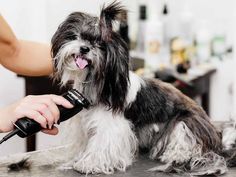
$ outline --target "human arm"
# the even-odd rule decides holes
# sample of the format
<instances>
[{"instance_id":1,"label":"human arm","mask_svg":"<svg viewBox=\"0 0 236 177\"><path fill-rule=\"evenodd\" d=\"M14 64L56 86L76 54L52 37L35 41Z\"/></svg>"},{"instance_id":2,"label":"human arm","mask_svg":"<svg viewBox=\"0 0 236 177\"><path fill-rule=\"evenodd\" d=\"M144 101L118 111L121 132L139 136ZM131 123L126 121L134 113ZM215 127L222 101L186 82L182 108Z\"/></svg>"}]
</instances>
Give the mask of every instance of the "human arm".
<instances>
[{"instance_id":1,"label":"human arm","mask_svg":"<svg viewBox=\"0 0 236 177\"><path fill-rule=\"evenodd\" d=\"M23 40L18 40L14 34L10 27L1 15L0 16L0 64L1 64L8 69L12 71L22 75L33 76L40 76L49 75L51 74L53 70L52 59L50 53L50 45L46 44L29 41Z\"/></svg>"},{"instance_id":2,"label":"human arm","mask_svg":"<svg viewBox=\"0 0 236 177\"><path fill-rule=\"evenodd\" d=\"M59 118L59 111L56 105L61 105L67 108L72 108L73 106L64 98L60 96L54 95L41 95L39 96L28 96L12 104L0 109L0 132L6 132L10 131L14 129L13 123L17 121L19 118L26 117L33 119L39 123L43 128L43 132L50 134L57 134L58 131L57 128L52 125L56 124Z\"/></svg>"}]
</instances>

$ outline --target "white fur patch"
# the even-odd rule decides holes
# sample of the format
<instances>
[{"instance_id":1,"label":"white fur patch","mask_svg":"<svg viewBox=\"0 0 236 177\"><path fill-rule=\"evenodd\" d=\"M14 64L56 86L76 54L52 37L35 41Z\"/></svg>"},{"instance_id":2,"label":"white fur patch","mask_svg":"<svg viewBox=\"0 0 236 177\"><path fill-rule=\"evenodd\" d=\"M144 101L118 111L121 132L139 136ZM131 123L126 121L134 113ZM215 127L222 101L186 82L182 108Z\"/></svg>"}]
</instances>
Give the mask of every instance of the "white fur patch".
<instances>
[{"instance_id":1,"label":"white fur patch","mask_svg":"<svg viewBox=\"0 0 236 177\"><path fill-rule=\"evenodd\" d=\"M236 144L236 131L235 127L231 126L233 127L228 127L223 130L222 137L222 143L224 150L230 150L233 146L234 145Z\"/></svg>"},{"instance_id":2,"label":"white fur patch","mask_svg":"<svg viewBox=\"0 0 236 177\"><path fill-rule=\"evenodd\" d=\"M66 62L70 62L69 59L73 60L73 57L70 55L77 53L80 46L78 42L78 41L73 40L75 41L73 41L69 42L63 45L59 51L54 59L55 60L57 60L57 69L60 71L62 71L64 66L66 63ZM66 68L69 70L73 70L73 71L77 70L77 67L75 63L73 61L74 65L71 65L70 63L70 67ZM66 61L67 60L69 61Z\"/></svg>"},{"instance_id":3,"label":"white fur patch","mask_svg":"<svg viewBox=\"0 0 236 177\"><path fill-rule=\"evenodd\" d=\"M130 71L129 73L129 77L130 83L127 96L126 99L127 104L129 104L134 101L135 101L136 97L138 91L140 90L141 86L145 84L144 80L134 73Z\"/></svg>"},{"instance_id":4,"label":"white fur patch","mask_svg":"<svg viewBox=\"0 0 236 177\"><path fill-rule=\"evenodd\" d=\"M98 106L88 111L84 111L81 117L78 128L81 134L78 136L77 141L81 143L79 143L78 152L74 160L73 168L78 171L88 174L89 173L103 173L108 174L113 173L116 169L121 171L125 171L128 166L131 165L134 159L137 146L137 138L132 130L132 126L130 122L125 119L123 115L115 115L109 110L103 107Z\"/></svg>"},{"instance_id":5,"label":"white fur patch","mask_svg":"<svg viewBox=\"0 0 236 177\"><path fill-rule=\"evenodd\" d=\"M184 122L179 122L174 129L169 138L169 142L164 153L160 157L161 161L167 164L162 165L149 169L149 171L176 172L188 172L192 176L199 176L210 175L223 174L227 171L227 167L224 158L213 152L208 152L202 155L202 147L197 143L196 139L191 131ZM189 167L188 171L182 164L185 163L189 163ZM159 149L159 147L156 148Z\"/></svg>"},{"instance_id":6,"label":"white fur patch","mask_svg":"<svg viewBox=\"0 0 236 177\"><path fill-rule=\"evenodd\" d=\"M64 86L69 80L74 80L78 90L80 90L83 88L80 88L78 83L82 83L87 75L87 69L82 70L78 69L78 68L75 63L72 54L77 54L79 49L81 45L76 39L76 41L72 41L65 44L61 47L60 51L59 51L54 59L55 60L57 61L57 74L61 75L61 82Z\"/></svg>"},{"instance_id":7,"label":"white fur patch","mask_svg":"<svg viewBox=\"0 0 236 177\"><path fill-rule=\"evenodd\" d=\"M191 170L191 176L218 176L223 174L227 172L228 171L225 159L221 156L213 152L209 152L202 155L197 157L197 156L192 158L189 165Z\"/></svg>"},{"instance_id":8,"label":"white fur patch","mask_svg":"<svg viewBox=\"0 0 236 177\"><path fill-rule=\"evenodd\" d=\"M182 163L187 161L192 158L190 157L196 156L196 153L199 153L199 149L200 149L197 144L196 139L189 128L188 128L184 122L179 122L174 129L169 138L169 143L166 148L166 149L162 155L160 157L161 161L166 163L171 162Z\"/></svg>"}]
</instances>

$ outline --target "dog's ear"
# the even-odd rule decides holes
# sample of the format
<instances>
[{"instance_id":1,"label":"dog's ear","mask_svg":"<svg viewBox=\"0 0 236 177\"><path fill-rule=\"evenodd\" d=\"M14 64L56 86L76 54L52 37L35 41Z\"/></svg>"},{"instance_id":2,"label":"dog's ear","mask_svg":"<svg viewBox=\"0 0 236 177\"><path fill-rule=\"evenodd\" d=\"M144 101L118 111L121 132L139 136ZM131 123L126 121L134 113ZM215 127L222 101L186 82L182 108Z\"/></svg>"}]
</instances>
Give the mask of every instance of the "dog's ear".
<instances>
[{"instance_id":1,"label":"dog's ear","mask_svg":"<svg viewBox=\"0 0 236 177\"><path fill-rule=\"evenodd\" d=\"M123 111L124 110L126 94L127 94L129 79L129 53L127 45L121 37L116 33L112 33L111 37L113 37L107 42L106 43L106 57L104 62L105 64L103 70L104 74L104 78L103 89L100 96L101 100L100 101L106 104L115 112Z\"/></svg>"},{"instance_id":2,"label":"dog's ear","mask_svg":"<svg viewBox=\"0 0 236 177\"><path fill-rule=\"evenodd\" d=\"M109 41L111 39L112 29L112 25L113 21L117 19L118 15L123 11L125 10L123 6L117 1L115 1L106 7L104 5L101 11L100 18L100 23L101 39L105 41Z\"/></svg>"}]
</instances>

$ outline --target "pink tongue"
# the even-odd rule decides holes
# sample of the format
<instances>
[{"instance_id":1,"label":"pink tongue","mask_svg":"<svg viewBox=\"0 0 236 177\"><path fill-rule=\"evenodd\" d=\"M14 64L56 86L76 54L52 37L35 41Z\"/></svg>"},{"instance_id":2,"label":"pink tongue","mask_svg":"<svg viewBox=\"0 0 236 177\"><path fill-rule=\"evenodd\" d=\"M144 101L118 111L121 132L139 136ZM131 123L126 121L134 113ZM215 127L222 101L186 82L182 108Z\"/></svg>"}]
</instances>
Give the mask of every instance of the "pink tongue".
<instances>
[{"instance_id":1,"label":"pink tongue","mask_svg":"<svg viewBox=\"0 0 236 177\"><path fill-rule=\"evenodd\" d=\"M88 61L79 57L78 56L75 60L76 64L80 69L84 69L88 64Z\"/></svg>"}]
</instances>

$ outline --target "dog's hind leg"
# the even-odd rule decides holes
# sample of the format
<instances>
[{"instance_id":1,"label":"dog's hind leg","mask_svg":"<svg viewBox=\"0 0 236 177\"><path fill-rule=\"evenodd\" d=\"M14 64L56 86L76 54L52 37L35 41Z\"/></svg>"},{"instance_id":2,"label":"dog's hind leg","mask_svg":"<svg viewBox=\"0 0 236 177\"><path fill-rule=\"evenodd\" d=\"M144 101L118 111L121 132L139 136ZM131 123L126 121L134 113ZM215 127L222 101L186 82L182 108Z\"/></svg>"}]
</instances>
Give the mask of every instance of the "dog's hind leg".
<instances>
[{"instance_id":1,"label":"dog's hind leg","mask_svg":"<svg viewBox=\"0 0 236 177\"><path fill-rule=\"evenodd\" d=\"M214 151L203 152L202 145L198 143L198 138L186 124L185 122L181 121L175 125L175 127L169 136L163 136L163 138L160 138L156 145L152 149L150 155L151 159L157 159L166 164L150 169L152 171L177 172L188 172L195 175L214 174L218 173L221 174L226 173L227 169L224 158L213 152ZM163 148L164 145L164 150Z\"/></svg>"},{"instance_id":2,"label":"dog's hind leg","mask_svg":"<svg viewBox=\"0 0 236 177\"><path fill-rule=\"evenodd\" d=\"M192 157L197 155L197 154L201 153L201 149L197 144L196 138L194 136L184 122L179 122L175 127L169 136L165 136L161 137L160 138L153 146L150 152L150 158L154 159L158 159L162 162L166 164L167 165L157 167L150 170L169 172L171 170L170 165L174 164L172 163L178 164L182 164L188 162Z\"/></svg>"}]
</instances>

